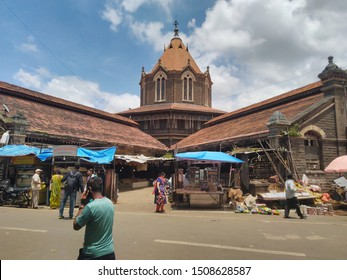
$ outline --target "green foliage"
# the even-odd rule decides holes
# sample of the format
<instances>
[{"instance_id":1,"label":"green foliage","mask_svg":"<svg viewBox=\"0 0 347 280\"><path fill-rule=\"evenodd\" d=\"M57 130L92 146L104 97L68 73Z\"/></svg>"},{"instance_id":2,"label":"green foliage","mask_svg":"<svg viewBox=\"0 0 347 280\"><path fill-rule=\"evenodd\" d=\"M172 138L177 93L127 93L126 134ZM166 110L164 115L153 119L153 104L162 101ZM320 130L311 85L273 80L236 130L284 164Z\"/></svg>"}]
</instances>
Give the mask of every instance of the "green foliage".
<instances>
[{"instance_id":1,"label":"green foliage","mask_svg":"<svg viewBox=\"0 0 347 280\"><path fill-rule=\"evenodd\" d=\"M299 124L295 123L296 124L291 125L288 130L288 135L291 137L299 137L301 136Z\"/></svg>"},{"instance_id":2,"label":"green foliage","mask_svg":"<svg viewBox=\"0 0 347 280\"><path fill-rule=\"evenodd\" d=\"M172 159L174 157L173 154L173 153L168 152L161 157L168 159Z\"/></svg>"}]
</instances>

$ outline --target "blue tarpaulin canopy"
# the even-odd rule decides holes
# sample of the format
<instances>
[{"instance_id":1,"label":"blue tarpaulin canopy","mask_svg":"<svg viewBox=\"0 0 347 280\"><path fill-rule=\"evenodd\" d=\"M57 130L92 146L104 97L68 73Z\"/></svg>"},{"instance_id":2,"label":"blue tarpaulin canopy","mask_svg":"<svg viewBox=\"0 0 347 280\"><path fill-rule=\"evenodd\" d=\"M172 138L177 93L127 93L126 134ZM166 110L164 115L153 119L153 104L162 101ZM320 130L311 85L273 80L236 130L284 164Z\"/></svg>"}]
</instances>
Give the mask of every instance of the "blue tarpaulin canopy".
<instances>
[{"instance_id":1,"label":"blue tarpaulin canopy","mask_svg":"<svg viewBox=\"0 0 347 280\"><path fill-rule=\"evenodd\" d=\"M46 148L42 149L25 145L6 145L0 149L0 157L8 157L23 156L32 154L38 157L42 162L53 156L53 148ZM82 158L87 161L102 164L107 164L113 161L116 150L116 147L113 147L102 150L91 150L84 148L77 147L77 156Z\"/></svg>"},{"instance_id":2,"label":"blue tarpaulin canopy","mask_svg":"<svg viewBox=\"0 0 347 280\"><path fill-rule=\"evenodd\" d=\"M52 149L42 149L35 147L24 145L7 145L1 148L0 149L0 157L12 157L19 156L32 155L30 154L37 156L40 160L44 161L45 160L49 157L51 157Z\"/></svg>"},{"instance_id":3,"label":"blue tarpaulin canopy","mask_svg":"<svg viewBox=\"0 0 347 280\"><path fill-rule=\"evenodd\" d=\"M231 163L241 163L245 162L241 160L228 154L222 152L206 151L200 151L196 152L193 152L179 153L175 155L176 159L179 160L189 160L202 161L210 162Z\"/></svg>"},{"instance_id":4,"label":"blue tarpaulin canopy","mask_svg":"<svg viewBox=\"0 0 347 280\"><path fill-rule=\"evenodd\" d=\"M114 157L115 157L116 147L113 147L102 150L97 150L99 151L94 150L90 150L85 148L78 148L77 151L77 156L82 158L90 162L93 162L101 164L107 164L113 161Z\"/></svg>"}]
</instances>

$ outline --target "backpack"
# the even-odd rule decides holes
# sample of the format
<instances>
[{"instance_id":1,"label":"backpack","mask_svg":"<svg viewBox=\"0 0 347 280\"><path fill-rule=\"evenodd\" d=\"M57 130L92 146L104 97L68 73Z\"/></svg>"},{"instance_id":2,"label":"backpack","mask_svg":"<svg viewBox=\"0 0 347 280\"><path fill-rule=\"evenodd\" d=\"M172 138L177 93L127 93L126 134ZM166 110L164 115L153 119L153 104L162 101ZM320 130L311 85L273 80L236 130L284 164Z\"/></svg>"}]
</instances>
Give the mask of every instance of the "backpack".
<instances>
[{"instance_id":1,"label":"backpack","mask_svg":"<svg viewBox=\"0 0 347 280\"><path fill-rule=\"evenodd\" d=\"M74 174L70 171L69 175L66 180L66 185L69 190L73 191L78 190L78 177L80 173L78 172L75 174Z\"/></svg>"}]
</instances>

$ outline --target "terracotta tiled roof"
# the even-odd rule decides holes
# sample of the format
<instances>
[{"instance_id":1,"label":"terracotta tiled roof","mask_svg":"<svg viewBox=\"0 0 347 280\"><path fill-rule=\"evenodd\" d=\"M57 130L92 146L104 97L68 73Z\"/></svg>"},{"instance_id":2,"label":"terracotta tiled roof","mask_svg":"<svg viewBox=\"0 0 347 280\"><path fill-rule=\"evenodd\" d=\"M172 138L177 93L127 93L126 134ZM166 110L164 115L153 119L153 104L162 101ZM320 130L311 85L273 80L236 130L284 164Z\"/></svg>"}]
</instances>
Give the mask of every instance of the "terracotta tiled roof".
<instances>
[{"instance_id":1,"label":"terracotta tiled roof","mask_svg":"<svg viewBox=\"0 0 347 280\"><path fill-rule=\"evenodd\" d=\"M227 112L220 110L204 106L186 103L158 103L160 104L142 106L137 108L131 109L118 113L119 114L128 115L140 113L146 113L166 111L170 110L177 111L186 111L202 113L206 113L223 114Z\"/></svg>"},{"instance_id":2,"label":"terracotta tiled roof","mask_svg":"<svg viewBox=\"0 0 347 280\"><path fill-rule=\"evenodd\" d=\"M320 81L313 83L305 86L274 97L251 105L225 114L215 118L206 123L206 125L212 125L216 123L222 122L228 119L244 114L249 114L256 110L262 110L269 106L271 107L277 104L286 103L290 101L290 99L301 95L309 93L310 91L319 90L322 85Z\"/></svg>"},{"instance_id":3,"label":"terracotta tiled roof","mask_svg":"<svg viewBox=\"0 0 347 280\"><path fill-rule=\"evenodd\" d=\"M31 90L11 84L0 81L0 88L1 92L5 92L11 95L15 95L23 97L27 99L32 100L37 102L41 102L54 105L56 106L68 108L72 110L78 110L92 115L96 115L107 118L116 119L129 125L133 125L137 126L138 124L130 119L117 115L86 106L59 98L46 94Z\"/></svg>"},{"instance_id":4,"label":"terracotta tiled roof","mask_svg":"<svg viewBox=\"0 0 347 280\"><path fill-rule=\"evenodd\" d=\"M189 64L193 68L195 72L201 74L201 72L198 66L184 44L180 38L177 37L172 39L168 47L167 47L157 63L153 68L152 73L160 64L168 70L175 70L180 71L184 68Z\"/></svg>"},{"instance_id":5,"label":"terracotta tiled roof","mask_svg":"<svg viewBox=\"0 0 347 280\"><path fill-rule=\"evenodd\" d=\"M0 102L7 105L10 111L8 118L20 112L26 117L29 124L27 130L31 133L45 133L50 136L65 137L70 137L76 139L81 139L98 143L108 143L114 145L119 145L132 146L162 150L166 150L166 146L154 138L139 129L137 123L124 117L108 113L37 92L2 82L0 82Z\"/></svg>"},{"instance_id":6,"label":"terracotta tiled roof","mask_svg":"<svg viewBox=\"0 0 347 280\"><path fill-rule=\"evenodd\" d=\"M247 107L215 118L208 122L208 126L184 139L177 144L177 148L182 148L197 147L204 144L220 143L222 141L262 137L267 135L268 129L266 125L275 111L280 111L289 121L299 114L306 110L310 107L323 99L323 93L319 91L309 94L310 90L316 89L321 83L315 83L307 86L267 100Z\"/></svg>"}]
</instances>

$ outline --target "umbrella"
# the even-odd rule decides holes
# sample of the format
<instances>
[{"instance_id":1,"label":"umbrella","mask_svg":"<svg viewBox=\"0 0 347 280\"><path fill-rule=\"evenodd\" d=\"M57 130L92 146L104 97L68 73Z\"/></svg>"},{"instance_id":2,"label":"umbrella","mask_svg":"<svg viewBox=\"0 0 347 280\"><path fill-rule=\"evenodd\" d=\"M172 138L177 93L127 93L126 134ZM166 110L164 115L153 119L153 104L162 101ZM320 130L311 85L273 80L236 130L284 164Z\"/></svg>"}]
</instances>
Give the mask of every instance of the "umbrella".
<instances>
[{"instance_id":1,"label":"umbrella","mask_svg":"<svg viewBox=\"0 0 347 280\"><path fill-rule=\"evenodd\" d=\"M335 159L326 167L324 171L328 173L338 173L347 172L347 155L342 156L338 157Z\"/></svg>"},{"instance_id":2,"label":"umbrella","mask_svg":"<svg viewBox=\"0 0 347 280\"><path fill-rule=\"evenodd\" d=\"M237 163L241 163L245 162L241 160L228 154L222 152L204 151L201 151L197 152L193 152L179 153L175 155L176 159L179 160L190 160L205 161L220 162Z\"/></svg>"}]
</instances>

